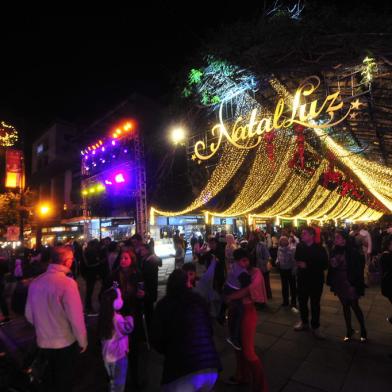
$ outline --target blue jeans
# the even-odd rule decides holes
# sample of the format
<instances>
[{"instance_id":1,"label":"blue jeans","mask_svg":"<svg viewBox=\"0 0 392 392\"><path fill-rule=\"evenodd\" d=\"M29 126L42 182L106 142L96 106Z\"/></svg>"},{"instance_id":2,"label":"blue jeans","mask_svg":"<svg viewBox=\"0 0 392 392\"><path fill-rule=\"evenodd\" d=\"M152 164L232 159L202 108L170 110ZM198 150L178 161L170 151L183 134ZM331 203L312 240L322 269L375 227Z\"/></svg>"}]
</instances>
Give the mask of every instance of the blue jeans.
<instances>
[{"instance_id":1,"label":"blue jeans","mask_svg":"<svg viewBox=\"0 0 392 392\"><path fill-rule=\"evenodd\" d=\"M110 392L123 392L125 387L127 375L128 360L127 356L125 356L113 363L109 363L105 362L105 367L110 378Z\"/></svg>"},{"instance_id":2,"label":"blue jeans","mask_svg":"<svg viewBox=\"0 0 392 392\"><path fill-rule=\"evenodd\" d=\"M205 370L198 371L182 377L168 384L164 384L161 388L161 392L208 392L212 391L216 382L218 378L218 373L217 369L203 369Z\"/></svg>"}]
</instances>

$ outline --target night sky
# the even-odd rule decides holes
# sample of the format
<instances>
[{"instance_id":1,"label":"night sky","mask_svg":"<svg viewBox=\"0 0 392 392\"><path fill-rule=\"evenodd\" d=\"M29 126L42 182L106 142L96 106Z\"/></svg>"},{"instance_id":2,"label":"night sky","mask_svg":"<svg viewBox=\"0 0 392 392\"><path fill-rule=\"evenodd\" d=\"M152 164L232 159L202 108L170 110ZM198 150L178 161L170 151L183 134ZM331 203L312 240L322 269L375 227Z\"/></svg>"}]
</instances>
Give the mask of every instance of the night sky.
<instances>
[{"instance_id":1,"label":"night sky","mask_svg":"<svg viewBox=\"0 0 392 392\"><path fill-rule=\"evenodd\" d=\"M80 126L88 125L134 92L149 96L162 105L166 104L178 79L179 72L188 66L200 48L222 24L228 24L240 19L254 19L262 12L264 1L248 3L200 1L196 3L184 2L179 6L174 1L160 2L160 6L148 2L148 8L134 8L126 10L118 10L117 15L83 16L43 16L39 17L21 16L3 18L0 27L1 62L0 85L0 118L16 126L22 134L26 147L57 118L75 123ZM357 2L337 2L343 12L349 12Z\"/></svg>"},{"instance_id":2,"label":"night sky","mask_svg":"<svg viewBox=\"0 0 392 392\"><path fill-rule=\"evenodd\" d=\"M117 16L85 16L19 17L0 24L0 39L2 51L2 70L0 76L0 118L16 126L24 135L27 144L43 131L56 119L63 119L83 126L90 123L134 92L146 95L164 104L179 71L195 52L206 35L206 31L221 23L229 21L237 16L228 8L221 14L217 12L205 15L205 11L189 12L184 5L182 9L162 6L156 9L127 11Z\"/></svg>"}]
</instances>

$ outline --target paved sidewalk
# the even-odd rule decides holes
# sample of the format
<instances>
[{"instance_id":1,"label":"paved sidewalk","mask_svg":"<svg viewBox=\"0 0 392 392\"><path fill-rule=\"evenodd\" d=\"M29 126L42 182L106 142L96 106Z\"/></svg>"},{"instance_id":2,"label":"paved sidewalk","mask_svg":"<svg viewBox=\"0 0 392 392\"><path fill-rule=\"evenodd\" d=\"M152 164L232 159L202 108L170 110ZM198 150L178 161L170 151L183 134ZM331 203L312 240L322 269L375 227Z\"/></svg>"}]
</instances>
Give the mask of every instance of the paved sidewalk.
<instances>
[{"instance_id":1,"label":"paved sidewalk","mask_svg":"<svg viewBox=\"0 0 392 392\"><path fill-rule=\"evenodd\" d=\"M378 286L367 290L366 297L361 300L361 305L366 317L369 340L365 345L358 342L359 334L355 335L355 341L344 344L341 339L345 332L344 322L340 304L326 286L323 293L321 318L322 330L326 336L326 340L321 341L314 339L310 332L293 332L292 327L299 317L289 309L280 307L281 300L279 275L272 273L271 280L274 298L269 303L266 308L258 312L259 316L256 338L256 348L262 359L267 375L271 392L321 392L392 392L392 361L388 356L392 351L392 327L385 319L387 313L392 313L392 305L380 295ZM78 368L78 384L73 392L88 392L105 391L105 374L95 336L95 318L88 317L88 322L90 333L89 338L90 344L88 353L80 357ZM33 339L32 329L21 319L0 328L0 338L12 357L21 357ZM214 391L246 391L248 388L225 385L222 381L235 373L235 356L233 350L225 341L225 329L216 324L216 345L221 357L224 370ZM146 366L149 370L149 386L144 390L150 392L158 391L161 371L162 359L158 354L152 352ZM167 270L162 276L162 284L167 274ZM353 318L355 329L359 329L355 319Z\"/></svg>"}]
</instances>

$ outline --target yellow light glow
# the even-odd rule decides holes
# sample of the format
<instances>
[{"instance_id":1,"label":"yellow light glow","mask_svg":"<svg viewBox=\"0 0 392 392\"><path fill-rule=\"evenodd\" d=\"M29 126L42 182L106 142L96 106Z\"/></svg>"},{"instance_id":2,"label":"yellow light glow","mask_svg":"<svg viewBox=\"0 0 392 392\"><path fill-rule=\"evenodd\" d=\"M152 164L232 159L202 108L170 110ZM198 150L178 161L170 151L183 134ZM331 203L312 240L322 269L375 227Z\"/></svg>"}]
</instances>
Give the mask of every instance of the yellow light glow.
<instances>
[{"instance_id":1,"label":"yellow light glow","mask_svg":"<svg viewBox=\"0 0 392 392\"><path fill-rule=\"evenodd\" d=\"M41 218L44 218L48 216L52 211L52 206L48 203L43 203L38 206L38 213Z\"/></svg>"},{"instance_id":2,"label":"yellow light glow","mask_svg":"<svg viewBox=\"0 0 392 392\"><path fill-rule=\"evenodd\" d=\"M320 157L314 171L304 175L290 168L288 164L297 148L296 144L292 137L284 132L278 132L274 143L275 159L278 165L272 165L267 156L265 142L261 142L256 146L251 144L253 140L246 139L241 149L230 143L224 144L220 159L200 195L185 209L178 211L162 211L154 208L154 214L166 216L174 216L183 215L196 210L206 204L224 188L237 172L247 157L250 148L257 148L248 176L232 205L223 211L205 211L206 223L209 216L230 217L249 215L253 217L277 218L278 225L281 218L298 220L303 219L308 222L311 220L342 219L353 217L358 220L377 220L382 216L382 212L372 209L358 201L342 196L336 191L329 190L318 184L320 176L326 169L329 161ZM370 170L365 167L373 163L362 159L358 164L350 167L341 157L347 157L348 161L352 160L356 162L359 157L349 153L343 148L336 151L330 148L330 139L322 133L322 139L327 141L327 146L342 163L350 168L354 167L355 173L367 170L370 177ZM388 170L386 179L378 185L379 193L390 198L392 206L392 193L390 185L392 178L392 169ZM272 79L270 83L288 105L296 98L289 94L283 85ZM378 182L381 175L386 173L383 166L379 165L376 169L376 177L373 181ZM256 106L257 102L245 93L244 98L248 107ZM264 108L258 106L260 115L267 117L272 115ZM310 145L306 144L306 150L315 156L320 155ZM217 144L211 150L212 155L216 152ZM312 127L317 134L318 129L312 122ZM330 102L335 96L331 96Z\"/></svg>"},{"instance_id":3,"label":"yellow light glow","mask_svg":"<svg viewBox=\"0 0 392 392\"><path fill-rule=\"evenodd\" d=\"M6 175L6 185L5 183L6 188L17 188L19 185L19 173L7 172Z\"/></svg>"},{"instance_id":4,"label":"yellow light glow","mask_svg":"<svg viewBox=\"0 0 392 392\"><path fill-rule=\"evenodd\" d=\"M261 144L263 140L263 135L273 130L286 129L291 127L296 124L309 128L318 127L324 129L332 127L339 124L347 118L354 107L351 104L345 108L345 113L338 119L335 118L335 112L339 112L343 107L343 102L339 96L340 92L339 90L329 95L325 98L323 103L319 103L318 99L312 100L308 106L305 102L305 98L315 93L321 83L319 76L312 75L305 79L300 85L292 97L280 83L270 81L271 85L284 96L279 99L273 113L263 117L263 113L259 113L260 104L245 117L242 112L232 124L231 129L227 126L223 120L223 110L225 103L221 103L219 111L219 123L213 126L210 133L217 138L208 145L202 139L195 143L194 150L194 155L200 160L207 160L215 155L224 141L229 143L240 149L251 149L255 148ZM321 124L316 124L314 120L320 116L325 114L328 113L329 119ZM283 113L287 111L286 104L291 112L290 118L286 119L282 121L281 117Z\"/></svg>"},{"instance_id":5,"label":"yellow light glow","mask_svg":"<svg viewBox=\"0 0 392 392\"><path fill-rule=\"evenodd\" d=\"M205 224L209 224L210 223L209 220L209 215L207 211L204 213L205 220Z\"/></svg>"},{"instance_id":6,"label":"yellow light glow","mask_svg":"<svg viewBox=\"0 0 392 392\"><path fill-rule=\"evenodd\" d=\"M184 142L186 137L186 130L185 132L184 128L178 127L176 128L174 128L171 132L171 136L170 134L171 139L174 144L179 144Z\"/></svg>"},{"instance_id":7,"label":"yellow light glow","mask_svg":"<svg viewBox=\"0 0 392 392\"><path fill-rule=\"evenodd\" d=\"M155 211L153 207L151 207L150 212L150 224L151 226L155 225Z\"/></svg>"}]
</instances>

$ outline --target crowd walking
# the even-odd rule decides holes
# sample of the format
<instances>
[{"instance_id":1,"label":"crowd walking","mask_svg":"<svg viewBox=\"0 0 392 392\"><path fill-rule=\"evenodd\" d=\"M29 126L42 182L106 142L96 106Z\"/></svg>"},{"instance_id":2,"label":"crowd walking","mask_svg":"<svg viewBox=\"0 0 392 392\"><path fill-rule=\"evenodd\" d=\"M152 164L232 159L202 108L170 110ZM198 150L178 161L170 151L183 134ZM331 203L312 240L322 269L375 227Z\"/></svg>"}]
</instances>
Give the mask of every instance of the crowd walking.
<instances>
[{"instance_id":1,"label":"crowd walking","mask_svg":"<svg viewBox=\"0 0 392 392\"><path fill-rule=\"evenodd\" d=\"M247 385L251 392L269 391L268 378L264 370L263 360L255 350L256 325L271 297L270 274L275 270L280 275L282 307L291 309L300 319L292 328L298 332L310 329L316 339L326 339L320 328L320 301L326 284L339 300L342 307L346 331L342 331L342 341L349 344L355 334L352 322L352 311L360 326L359 341L364 344L369 340L360 300L364 295L372 269L379 268L381 292L392 303L392 235L386 231L372 238L371 231L354 226L351 231L331 228L319 230L307 225L298 231L293 228L270 232L259 230L251 233L247 239L237 239L231 234L222 233L208 237L201 246L199 240L191 239L192 261L184 260L187 245L179 234L175 239L175 268L168 278L165 296L158 301L158 273L163 261L155 255L153 247L137 234L119 244L106 237L103 241L93 240L83 247L75 244L62 244L54 247L48 255L46 249L11 268L5 256L0 262L0 302L4 325L10 322L10 313L4 294L7 273L16 271L15 278L29 274L29 284L18 282L25 290L17 302L26 301L21 307L26 318L35 328L37 351L31 367L32 377L44 391L71 391L76 358L88 350L85 317L96 317L101 356L107 373L108 390L114 392L141 390L148 384L148 363L141 363L141 353L145 350L155 350L164 357L161 391L212 391L220 375L222 364L215 346L214 331L218 323L225 327L227 344L236 355L236 372L223 381L228 385ZM86 292L82 303L77 281L85 280ZM95 284L100 285L97 301L93 301ZM386 318L392 325L392 315ZM392 307L385 311L392 313Z\"/></svg>"}]
</instances>

